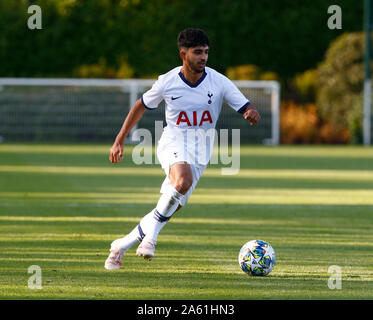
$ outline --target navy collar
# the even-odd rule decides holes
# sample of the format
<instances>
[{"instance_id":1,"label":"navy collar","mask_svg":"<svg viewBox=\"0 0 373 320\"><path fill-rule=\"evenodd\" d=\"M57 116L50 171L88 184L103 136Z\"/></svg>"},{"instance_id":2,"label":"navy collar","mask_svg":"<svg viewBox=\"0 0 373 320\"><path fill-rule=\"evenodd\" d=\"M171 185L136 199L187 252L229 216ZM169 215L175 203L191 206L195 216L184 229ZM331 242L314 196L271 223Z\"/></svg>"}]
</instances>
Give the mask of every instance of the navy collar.
<instances>
[{"instance_id":1,"label":"navy collar","mask_svg":"<svg viewBox=\"0 0 373 320\"><path fill-rule=\"evenodd\" d=\"M189 86L193 88L197 87L204 79L205 78L207 74L205 70L204 70L203 74L199 80L195 83L193 84L188 81L181 72L180 70L179 74L180 78Z\"/></svg>"}]
</instances>

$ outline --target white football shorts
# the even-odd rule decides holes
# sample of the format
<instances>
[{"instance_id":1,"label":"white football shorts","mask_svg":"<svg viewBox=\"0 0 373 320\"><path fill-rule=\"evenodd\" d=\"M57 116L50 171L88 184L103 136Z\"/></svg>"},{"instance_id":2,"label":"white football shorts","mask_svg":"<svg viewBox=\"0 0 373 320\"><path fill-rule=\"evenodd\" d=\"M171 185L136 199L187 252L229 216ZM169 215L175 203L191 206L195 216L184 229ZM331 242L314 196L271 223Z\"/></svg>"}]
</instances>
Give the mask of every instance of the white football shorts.
<instances>
[{"instance_id":1,"label":"white football shorts","mask_svg":"<svg viewBox=\"0 0 373 320\"><path fill-rule=\"evenodd\" d=\"M187 202L197 184L205 169L207 165L193 163L187 153L185 149L184 143L181 143L175 139L166 135L162 135L157 147L157 156L160 163L164 171L165 171L166 177L162 184L161 188L160 193L164 193L171 184L169 177L169 172L172 165L178 162L186 162L190 165L192 173L193 178L193 182L187 193L180 199L180 205L184 206Z\"/></svg>"}]
</instances>

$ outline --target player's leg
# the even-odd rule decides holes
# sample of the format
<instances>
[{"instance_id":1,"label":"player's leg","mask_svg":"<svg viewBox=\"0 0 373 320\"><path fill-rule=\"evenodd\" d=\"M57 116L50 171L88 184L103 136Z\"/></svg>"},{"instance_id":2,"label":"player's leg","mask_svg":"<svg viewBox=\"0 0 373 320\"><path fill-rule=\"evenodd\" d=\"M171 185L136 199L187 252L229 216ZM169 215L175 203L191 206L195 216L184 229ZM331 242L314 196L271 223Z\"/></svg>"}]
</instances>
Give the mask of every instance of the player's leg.
<instances>
[{"instance_id":1,"label":"player's leg","mask_svg":"<svg viewBox=\"0 0 373 320\"><path fill-rule=\"evenodd\" d=\"M181 208L180 199L188 190L193 181L193 176L190 168L187 163L176 163L170 167L169 173L170 183L159 199L156 208L143 217L138 225L128 234L124 237L116 240L112 242L109 256L105 263L105 268L109 270L116 269L120 269L123 257L126 251L136 243L141 242L136 254L150 260L154 256L156 240L160 231L168 221L172 214ZM145 235L149 236L143 241Z\"/></svg>"},{"instance_id":2,"label":"player's leg","mask_svg":"<svg viewBox=\"0 0 373 320\"><path fill-rule=\"evenodd\" d=\"M116 240L111 243L110 253L109 256L105 262L105 268L109 270L120 269L122 262L123 256L127 250L137 243L141 242L145 235L143 228L146 230L145 228L149 223L149 221L153 220L153 210L143 217L138 225L128 234L124 237Z\"/></svg>"},{"instance_id":3,"label":"player's leg","mask_svg":"<svg viewBox=\"0 0 373 320\"><path fill-rule=\"evenodd\" d=\"M169 174L169 178L172 186L180 193L184 195L185 195L193 183L193 176L191 166L186 162L177 162L171 166Z\"/></svg>"},{"instance_id":4,"label":"player's leg","mask_svg":"<svg viewBox=\"0 0 373 320\"><path fill-rule=\"evenodd\" d=\"M187 190L187 191L179 201L179 204L174 212L174 213L182 207L185 206L188 200L196 186L207 165L201 166L190 165L191 170L193 179L192 185L188 187L190 188L185 188L184 191ZM145 237L139 247L147 246L145 248L140 250L146 251L147 257L149 260L154 256L156 239L146 240ZM172 177L173 185L171 184L171 180L167 177L164 182L162 186L161 192L165 193L169 185L172 185L172 187L177 187L177 183L178 179L177 173L175 171L176 175ZM152 224L155 229L155 233L153 236L157 237L160 230L164 227L168 220L161 222L154 218L153 223L156 221L156 224ZM144 257L146 255L142 254Z\"/></svg>"},{"instance_id":5,"label":"player's leg","mask_svg":"<svg viewBox=\"0 0 373 320\"><path fill-rule=\"evenodd\" d=\"M204 169L198 168L194 166L188 168L187 164L179 166L179 162L175 162L174 154L177 153L181 162L185 162L183 150L178 148L180 148L180 144L161 138L157 150L157 156L161 164L167 175L161 189L162 196L159 200L159 210L163 211L162 207L169 212L175 212L185 205L201 175ZM153 233L152 238L157 237L159 232L169 219L172 214L168 216L167 221L163 222L158 220L163 218L158 214L155 213L156 208L144 216L140 222L128 235L123 238L115 240L112 244L109 257L106 261L105 268L110 269L119 269L120 267L122 258L126 250L127 250L140 240L140 246L144 245L142 250L150 251L154 257L155 246L155 242L142 241L147 233ZM172 196L172 192L180 200L175 211L169 200ZM144 254L137 252L141 255L148 257L147 252ZM192 180L192 187L188 187ZM186 194L182 194L186 190L188 190ZM175 192L176 190L181 196L181 197ZM146 246L151 247L146 250ZM189 176L192 172L192 178Z\"/></svg>"},{"instance_id":6,"label":"player's leg","mask_svg":"<svg viewBox=\"0 0 373 320\"><path fill-rule=\"evenodd\" d=\"M181 207L180 202L184 195L186 194L193 183L193 176L191 168L189 164L185 162L177 162L171 166L168 177L170 182L164 190L153 213L153 220L149 221L146 229L145 236L138 248L136 254L140 256L144 256L145 259L151 259L154 255L157 238L159 233L174 213Z\"/></svg>"}]
</instances>

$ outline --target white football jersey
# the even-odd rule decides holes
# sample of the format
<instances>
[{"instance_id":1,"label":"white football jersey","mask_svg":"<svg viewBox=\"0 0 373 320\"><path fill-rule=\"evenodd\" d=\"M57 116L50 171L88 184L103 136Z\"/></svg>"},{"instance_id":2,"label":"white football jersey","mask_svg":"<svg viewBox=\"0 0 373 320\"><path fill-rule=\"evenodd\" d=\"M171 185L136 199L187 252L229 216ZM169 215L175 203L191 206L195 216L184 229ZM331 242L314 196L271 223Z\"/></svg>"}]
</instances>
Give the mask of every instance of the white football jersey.
<instances>
[{"instance_id":1,"label":"white football jersey","mask_svg":"<svg viewBox=\"0 0 373 320\"><path fill-rule=\"evenodd\" d=\"M181 66L173 69L167 73L159 76L157 81L153 85L151 89L144 93L141 99L144 106L149 110L156 109L161 101L165 100L165 116L167 125L164 129L161 139L172 138L177 137L179 143L184 145L187 150L192 150L192 157L198 153L198 140L187 139L188 132L193 131L204 132L215 128L224 100L234 110L242 113L250 102L238 89L233 82L225 76L211 68L205 66L205 71L197 83L192 84L187 81L181 72ZM210 140L206 159L198 162L202 164L207 164L211 155L213 141Z\"/></svg>"}]
</instances>

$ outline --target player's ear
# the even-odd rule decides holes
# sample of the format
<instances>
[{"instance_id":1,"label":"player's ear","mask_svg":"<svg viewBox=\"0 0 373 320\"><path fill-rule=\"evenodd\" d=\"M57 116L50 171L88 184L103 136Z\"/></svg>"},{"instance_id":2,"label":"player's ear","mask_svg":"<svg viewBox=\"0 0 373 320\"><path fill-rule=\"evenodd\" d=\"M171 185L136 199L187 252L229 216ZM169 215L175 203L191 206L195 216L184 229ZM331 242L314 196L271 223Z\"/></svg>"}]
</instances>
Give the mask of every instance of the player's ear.
<instances>
[{"instance_id":1,"label":"player's ear","mask_svg":"<svg viewBox=\"0 0 373 320\"><path fill-rule=\"evenodd\" d=\"M185 60L186 52L186 48L182 47L179 52L180 57L183 61Z\"/></svg>"}]
</instances>

